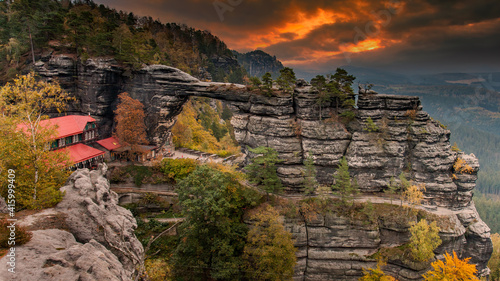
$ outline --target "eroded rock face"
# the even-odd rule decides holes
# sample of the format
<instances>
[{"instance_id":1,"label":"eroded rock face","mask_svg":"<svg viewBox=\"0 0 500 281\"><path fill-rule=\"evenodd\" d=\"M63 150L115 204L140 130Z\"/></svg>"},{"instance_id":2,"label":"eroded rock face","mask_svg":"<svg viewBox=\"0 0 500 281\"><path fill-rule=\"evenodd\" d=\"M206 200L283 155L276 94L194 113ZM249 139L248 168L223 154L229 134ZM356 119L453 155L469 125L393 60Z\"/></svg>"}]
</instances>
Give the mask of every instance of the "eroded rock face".
<instances>
[{"instance_id":1,"label":"eroded rock face","mask_svg":"<svg viewBox=\"0 0 500 281\"><path fill-rule=\"evenodd\" d=\"M30 242L22 246L16 247L16 268L15 273L7 272L6 264L7 256L0 260L2 264L0 271L0 280L65 280L69 281L74 280L113 280L120 281L131 280L129 273L124 268L116 256L102 245L95 240L91 240L87 243L83 244L77 242L72 234L66 231L57 229L50 229L46 230L39 230L33 231L33 236Z\"/></svg>"},{"instance_id":2,"label":"eroded rock face","mask_svg":"<svg viewBox=\"0 0 500 281\"><path fill-rule=\"evenodd\" d=\"M314 220L292 219L285 219L285 227L292 233L297 249L297 263L295 270L294 280L358 280L363 274L362 268L375 268L377 261L371 256L383 248L397 247L409 242L410 234L407 225L388 220L381 220L376 223L361 222L343 218L331 213L319 215ZM440 210L433 213L441 215L444 223L439 234L443 242L435 251L436 258L442 259L444 253L454 251L462 258L471 257L471 262L476 264L479 274L483 276L489 274L489 270L486 266L492 251L492 246L490 241L489 228L482 222L473 205L458 212L447 211L443 214ZM430 263L414 263L397 259L390 260L383 270L402 281L422 280L422 274L430 270Z\"/></svg>"},{"instance_id":3,"label":"eroded rock face","mask_svg":"<svg viewBox=\"0 0 500 281\"><path fill-rule=\"evenodd\" d=\"M135 219L129 211L117 205L118 201L118 195L109 189L109 182L104 176L107 168L105 164L101 164L98 170L79 169L72 174L65 185L61 189L65 194L64 198L57 206L22 218L16 224L24 227L29 230L34 230L32 239L24 245L16 246L16 274L7 272L7 256L1 260L0 273L0 280L122 280L132 280L136 273L137 266L141 261L144 251L142 245L135 236L134 231L137 227Z\"/></svg>"},{"instance_id":4,"label":"eroded rock face","mask_svg":"<svg viewBox=\"0 0 500 281\"><path fill-rule=\"evenodd\" d=\"M346 110L338 107L335 100L319 107L317 101L318 93L305 81L299 79L294 95L280 94L269 97L255 91L251 91L242 85L203 82L177 69L161 65L154 65L132 72L121 69L113 59L90 59L84 64L73 62L69 56L55 56L44 62L37 63L37 68L41 76L62 81L66 88L79 97L81 113L90 113L100 121L101 136L105 137L110 134L112 125L112 112L116 104L116 96L124 90L145 105L149 139L160 146L165 143L168 133L189 96L202 96L227 101L235 113L232 121L236 138L242 147L268 146L277 150L283 162L279 170L279 175L289 192L301 192L303 162L310 151L318 172L318 181L329 186L333 180L332 176L341 158L346 156L352 174L356 177L363 192L382 192L391 177L397 177L403 171L409 173L416 183L425 183L427 200L431 204L455 208L469 206L477 173L477 160L468 155L465 160L476 168L467 175L454 174L452 167L458 157L457 153L451 151L449 140L450 132L424 112L417 97L380 95L360 95L354 120L348 122L339 115ZM368 130L367 125L368 117L374 122L378 130Z\"/></svg>"},{"instance_id":5,"label":"eroded rock face","mask_svg":"<svg viewBox=\"0 0 500 281\"><path fill-rule=\"evenodd\" d=\"M362 192L382 193L391 179L404 172L416 183L426 185L425 204L442 207L451 212L455 227L442 231L441 236L450 238L438 251L461 251L461 257L471 257L483 274L487 272L486 264L491 254L491 242L488 228L480 219L471 200L479 166L475 156L452 151L449 141L450 131L423 111L418 97L381 95L360 95L354 119L349 121L340 116L346 111L334 101L318 107L318 93L306 82L300 79L293 95L279 94L269 97L240 85L220 83L202 82L175 68L159 65L148 66L138 71L125 71L112 60L90 59L85 64L71 63L71 58L59 56L36 65L41 77L62 80L65 87L80 99L79 111L83 113L90 113L100 121L101 137L111 133L112 112L117 103L116 96L121 92L126 91L145 105L148 138L160 146L164 144L169 131L189 96L201 96L222 100L229 104L234 113L232 120L236 138L246 153L246 147L268 146L276 149L283 161L278 168L278 173L289 193L301 193L305 158L311 152L317 172L317 179L321 184L332 185L334 173L341 158L346 157L352 174L358 182ZM355 280L361 273L361 267L372 266L373 262L357 257L394 241L404 242L408 231L389 227L367 228L362 225L348 224L337 218L325 218L323 222L313 225L302 222L290 223L289 227L296 237L300 255L297 280ZM135 227L130 219L97 218L93 210L107 210L108 202L117 200L109 191L91 191L95 186L81 175L72 177L73 188L81 192L81 211L87 214L88 218L100 223L91 226L105 231L95 241L106 244L105 234L110 235L126 226ZM389 270L404 280L419 280L421 271L400 264L391 264ZM82 230L76 241L88 241L91 231L83 229L85 224L74 220L72 228ZM115 254L127 265L133 264L133 258L115 250ZM471 168L465 172L453 166L460 158ZM125 243L127 249L138 249L138 244L129 235ZM89 192L95 199L84 200ZM373 121L374 126L369 127L369 120ZM65 206L71 212L69 203Z\"/></svg>"},{"instance_id":6,"label":"eroded rock face","mask_svg":"<svg viewBox=\"0 0 500 281\"><path fill-rule=\"evenodd\" d=\"M136 237L134 231L137 227L136 220L128 210L122 207L118 206L118 195L109 189L109 181L104 177L107 167L103 163L98 170L90 171L87 169L80 169L76 171L71 175L66 185L60 189L66 193L64 199L57 205L55 209L60 212L66 214L65 222L70 231L78 242L83 243L88 243L93 240L101 244L108 249L118 258L126 272L130 275L134 272L142 257L143 253L143 249L142 245Z\"/></svg>"}]
</instances>

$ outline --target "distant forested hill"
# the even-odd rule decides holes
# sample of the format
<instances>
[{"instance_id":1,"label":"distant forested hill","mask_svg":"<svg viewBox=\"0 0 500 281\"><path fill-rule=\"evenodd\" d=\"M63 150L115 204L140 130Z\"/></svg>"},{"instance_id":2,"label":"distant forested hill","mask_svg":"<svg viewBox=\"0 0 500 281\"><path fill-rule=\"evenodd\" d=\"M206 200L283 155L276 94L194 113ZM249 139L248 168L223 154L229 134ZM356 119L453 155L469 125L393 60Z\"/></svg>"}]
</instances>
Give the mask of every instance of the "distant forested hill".
<instances>
[{"instance_id":1,"label":"distant forested hill","mask_svg":"<svg viewBox=\"0 0 500 281\"><path fill-rule=\"evenodd\" d=\"M114 56L120 63L135 69L139 68L146 64L163 64L176 67L202 79L242 83L245 71L238 63L233 54L221 40L207 31L197 30L186 26L173 23L164 24L149 17L139 17L133 14L108 8L103 5L98 5L91 1L19 0L13 1L0 1L0 82L4 82L23 70L33 62L52 52L72 54L84 62L88 57L105 56Z\"/></svg>"},{"instance_id":2,"label":"distant forested hill","mask_svg":"<svg viewBox=\"0 0 500 281\"><path fill-rule=\"evenodd\" d=\"M279 71L284 68L283 64L278 60L277 60L276 56L272 56L265 52L260 50L244 53L240 53L236 51L233 51L239 63L244 67L248 74L252 77L261 77L267 72L271 73L272 77L275 79L280 75Z\"/></svg>"}]
</instances>

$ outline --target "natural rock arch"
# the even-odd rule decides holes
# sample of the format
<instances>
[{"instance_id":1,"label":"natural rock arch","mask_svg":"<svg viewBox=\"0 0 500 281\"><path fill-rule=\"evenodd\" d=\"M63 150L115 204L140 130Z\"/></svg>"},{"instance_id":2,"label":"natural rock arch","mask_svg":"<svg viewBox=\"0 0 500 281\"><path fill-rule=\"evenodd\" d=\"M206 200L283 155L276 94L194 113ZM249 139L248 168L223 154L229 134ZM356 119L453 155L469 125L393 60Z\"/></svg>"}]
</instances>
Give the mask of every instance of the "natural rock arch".
<instances>
[{"instance_id":1,"label":"natural rock arch","mask_svg":"<svg viewBox=\"0 0 500 281\"><path fill-rule=\"evenodd\" d=\"M450 131L444 128L423 111L418 97L383 95L368 95L359 97L356 119L347 125L342 123L335 113L335 104L324 106L324 117L320 119L316 92L306 81L299 80L294 95L278 93L270 97L248 89L245 85L209 82L203 82L175 68L162 65L147 66L140 70L132 72L124 70L112 59L90 59L84 64L77 63L70 57L56 56L44 63L37 63L38 73L48 79L56 78L69 90L74 92L81 100L79 111L92 114L102 122L101 134L110 133L113 107L116 103L116 94L125 91L144 104L146 109L149 138L157 144L162 145L183 105L190 96L207 97L226 101L235 113L231 122L235 129L236 138L244 150L248 147L268 146L277 150L284 161L277 171L290 192L299 192L301 187L304 156L311 151L318 173L318 181L329 185L332 181L332 175L341 157L346 156L352 173L357 179L362 192L381 192L393 176L397 177L402 171L410 172L417 182L426 183L428 201L436 205L462 207L470 203L478 169L477 158L470 156L466 157L475 172L465 176L452 177L452 165L458 156L456 152L452 152L449 142ZM369 132L363 129L369 116L381 129L377 132Z\"/></svg>"}]
</instances>

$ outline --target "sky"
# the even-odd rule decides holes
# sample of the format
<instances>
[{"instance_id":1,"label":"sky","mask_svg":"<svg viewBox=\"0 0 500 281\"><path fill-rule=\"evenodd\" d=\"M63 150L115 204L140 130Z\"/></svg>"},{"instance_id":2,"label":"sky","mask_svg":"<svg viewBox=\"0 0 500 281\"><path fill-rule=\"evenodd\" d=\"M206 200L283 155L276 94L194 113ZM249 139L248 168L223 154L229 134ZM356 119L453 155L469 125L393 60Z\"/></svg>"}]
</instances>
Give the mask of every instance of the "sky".
<instances>
[{"instance_id":1,"label":"sky","mask_svg":"<svg viewBox=\"0 0 500 281\"><path fill-rule=\"evenodd\" d=\"M285 65L304 72L326 73L338 67L347 65L379 69L401 73L484 72L500 71L500 2L496 0L397 0L377 1L355 0L195 0L98 0L94 2L142 16L150 16L165 23L170 22L182 23L195 28L209 31L224 41L232 49L243 52L259 49L277 57Z\"/></svg>"}]
</instances>

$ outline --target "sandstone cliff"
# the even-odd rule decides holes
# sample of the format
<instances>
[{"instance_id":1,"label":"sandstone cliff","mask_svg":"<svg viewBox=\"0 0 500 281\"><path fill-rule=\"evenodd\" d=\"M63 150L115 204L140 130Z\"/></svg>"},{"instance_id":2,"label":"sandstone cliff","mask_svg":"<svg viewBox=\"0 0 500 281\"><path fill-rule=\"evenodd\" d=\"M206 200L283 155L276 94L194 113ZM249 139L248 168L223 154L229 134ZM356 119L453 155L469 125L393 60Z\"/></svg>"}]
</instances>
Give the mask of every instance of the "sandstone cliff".
<instances>
[{"instance_id":1,"label":"sandstone cliff","mask_svg":"<svg viewBox=\"0 0 500 281\"><path fill-rule=\"evenodd\" d=\"M109 181L103 177L106 171L105 165L99 170L90 172L86 169L75 171L70 177L62 190L66 192L64 199L55 207L24 218L18 223L32 230L33 234L31 241L24 245L16 247L16 274L7 272L7 257L1 258L0 280L115 280L119 281L132 280L143 254L143 247L133 233L137 225L130 211L118 206L118 195L109 189Z\"/></svg>"},{"instance_id":2,"label":"sandstone cliff","mask_svg":"<svg viewBox=\"0 0 500 281\"><path fill-rule=\"evenodd\" d=\"M391 178L404 171L417 183L426 184L426 204L442 211L456 224L451 229L442 231L441 236L447 239L438 252L455 249L464 257L470 256L484 275L488 272L486 265L492 250L488 227L481 221L471 200L479 166L475 156L452 151L449 143L450 131L423 111L418 97L383 95L359 95L354 121L348 121L338 116L346 109L338 109L334 101L319 108L317 101L318 93L305 81L299 80L293 96L277 93L269 97L240 85L202 82L175 68L158 65L148 66L137 72L127 73L111 59L90 59L84 64L77 64L70 57L56 56L37 63L38 74L47 79L57 79L81 101L73 110L92 114L101 122L101 136L109 135L112 124L112 112L118 93L124 91L144 103L147 115L148 135L151 141L162 145L182 106L190 96L202 96L223 100L230 104L235 113L232 120L237 140L246 152L246 147L268 146L276 149L284 161L279 167L278 172L289 193L301 192L304 158L311 151L318 174L317 179L324 184L332 184L332 175L343 155L347 158L351 173L358 181L361 191L376 194L382 192ZM321 221L313 224L297 221L288 226L296 236L301 258L298 278L309 280L323 279L327 280L354 279L361 271L360 267L370 262L357 257L383 246L392 236L404 242L408 230L391 227L381 224L372 229L326 215ZM419 270L400 264L390 264L403 280L418 279ZM453 165L460 159L469 166L466 173ZM369 117L377 129L368 128Z\"/></svg>"}]
</instances>

